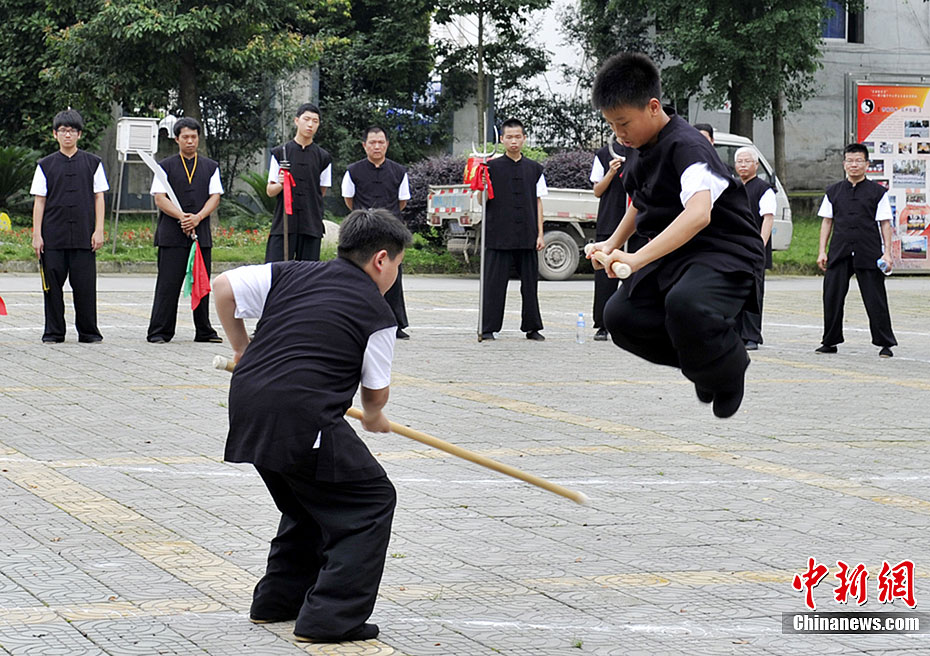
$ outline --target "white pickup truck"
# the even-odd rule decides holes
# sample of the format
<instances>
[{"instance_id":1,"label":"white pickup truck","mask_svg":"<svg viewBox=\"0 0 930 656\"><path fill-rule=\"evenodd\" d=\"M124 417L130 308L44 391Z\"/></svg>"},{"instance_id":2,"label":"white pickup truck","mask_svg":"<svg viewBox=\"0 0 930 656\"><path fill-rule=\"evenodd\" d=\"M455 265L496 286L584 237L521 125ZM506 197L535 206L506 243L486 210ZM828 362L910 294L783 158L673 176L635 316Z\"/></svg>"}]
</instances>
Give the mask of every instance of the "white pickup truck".
<instances>
[{"instance_id":1,"label":"white pickup truck","mask_svg":"<svg viewBox=\"0 0 930 656\"><path fill-rule=\"evenodd\" d=\"M569 189L549 188L549 194L543 199L545 247L539 256L539 273L543 280L566 280L574 274L581 260L584 245L595 240L595 234L598 200L590 189ZM468 258L477 254L482 216L479 195L467 185L451 185L429 186L427 209L428 223L442 232L450 253ZM791 211L785 191L768 162L761 156L757 175L775 187L777 207L772 236L773 250L786 250L790 245L792 234ZM753 145L751 141L741 136L719 133L715 137L715 146L722 160L732 167L735 150L741 146Z\"/></svg>"}]
</instances>

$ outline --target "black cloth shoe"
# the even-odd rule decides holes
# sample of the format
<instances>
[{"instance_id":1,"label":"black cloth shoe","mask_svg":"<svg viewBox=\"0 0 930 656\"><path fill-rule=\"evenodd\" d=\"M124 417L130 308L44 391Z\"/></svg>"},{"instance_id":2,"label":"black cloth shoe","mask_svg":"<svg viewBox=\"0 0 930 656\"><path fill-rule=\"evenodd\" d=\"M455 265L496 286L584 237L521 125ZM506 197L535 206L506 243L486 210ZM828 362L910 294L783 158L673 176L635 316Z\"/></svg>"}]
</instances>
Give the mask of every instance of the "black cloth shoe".
<instances>
[{"instance_id":1,"label":"black cloth shoe","mask_svg":"<svg viewBox=\"0 0 930 656\"><path fill-rule=\"evenodd\" d=\"M103 341L103 337L99 335L90 335L86 336L80 336L78 340L81 343L99 343Z\"/></svg>"},{"instance_id":2,"label":"black cloth shoe","mask_svg":"<svg viewBox=\"0 0 930 656\"><path fill-rule=\"evenodd\" d=\"M596 341L607 341L609 336L605 328L599 328L595 334L593 339Z\"/></svg>"},{"instance_id":3,"label":"black cloth shoe","mask_svg":"<svg viewBox=\"0 0 930 656\"><path fill-rule=\"evenodd\" d=\"M250 615L249 621L255 624L266 624L283 622L292 621L297 618L297 614L286 617L273 617L265 618L257 617Z\"/></svg>"},{"instance_id":4,"label":"black cloth shoe","mask_svg":"<svg viewBox=\"0 0 930 656\"><path fill-rule=\"evenodd\" d=\"M491 341L495 340L495 336L494 336L493 332L485 332L480 335L479 341Z\"/></svg>"},{"instance_id":5,"label":"black cloth shoe","mask_svg":"<svg viewBox=\"0 0 930 656\"><path fill-rule=\"evenodd\" d=\"M207 337L195 337L194 340L195 342L208 343L223 343L223 339L219 335L215 334Z\"/></svg>"},{"instance_id":6,"label":"black cloth shoe","mask_svg":"<svg viewBox=\"0 0 930 656\"><path fill-rule=\"evenodd\" d=\"M400 328L398 328L396 332L396 339L405 340L409 340L410 338L409 334Z\"/></svg>"},{"instance_id":7,"label":"black cloth shoe","mask_svg":"<svg viewBox=\"0 0 930 656\"><path fill-rule=\"evenodd\" d=\"M747 359L746 366L743 373L738 379L736 387L725 391L718 391L713 393L713 412L716 417L721 418L728 418L737 412L743 399L745 386L745 372L751 362Z\"/></svg>"},{"instance_id":8,"label":"black cloth shoe","mask_svg":"<svg viewBox=\"0 0 930 656\"><path fill-rule=\"evenodd\" d=\"M368 640L377 637L379 633L379 627L375 624L365 623L360 627L342 636L332 637L328 637L306 636L295 633L295 638L297 642L319 643L335 643Z\"/></svg>"},{"instance_id":9,"label":"black cloth shoe","mask_svg":"<svg viewBox=\"0 0 930 656\"><path fill-rule=\"evenodd\" d=\"M161 335L155 335L147 337L147 341L150 343L161 344L166 343L170 340Z\"/></svg>"},{"instance_id":10,"label":"black cloth shoe","mask_svg":"<svg viewBox=\"0 0 930 656\"><path fill-rule=\"evenodd\" d=\"M695 384L695 389L698 400L703 403L708 404L714 401L714 393L708 390L699 387Z\"/></svg>"},{"instance_id":11,"label":"black cloth shoe","mask_svg":"<svg viewBox=\"0 0 930 656\"><path fill-rule=\"evenodd\" d=\"M65 341L65 337L46 336L42 336L42 342L47 344L62 343Z\"/></svg>"},{"instance_id":12,"label":"black cloth shoe","mask_svg":"<svg viewBox=\"0 0 930 656\"><path fill-rule=\"evenodd\" d=\"M890 347L886 346L881 348L879 352L879 357L884 358L889 358L893 357L893 353Z\"/></svg>"},{"instance_id":13,"label":"black cloth shoe","mask_svg":"<svg viewBox=\"0 0 930 656\"><path fill-rule=\"evenodd\" d=\"M827 354L833 354L837 353L838 349L835 345L823 345L815 350L816 353Z\"/></svg>"},{"instance_id":14,"label":"black cloth shoe","mask_svg":"<svg viewBox=\"0 0 930 656\"><path fill-rule=\"evenodd\" d=\"M760 345L756 342L751 340L747 340L745 343L745 347L747 351L753 351L758 350L759 346Z\"/></svg>"},{"instance_id":15,"label":"black cloth shoe","mask_svg":"<svg viewBox=\"0 0 930 656\"><path fill-rule=\"evenodd\" d=\"M532 331L527 333L526 334L526 339L534 341L545 341L545 337L538 331Z\"/></svg>"}]
</instances>

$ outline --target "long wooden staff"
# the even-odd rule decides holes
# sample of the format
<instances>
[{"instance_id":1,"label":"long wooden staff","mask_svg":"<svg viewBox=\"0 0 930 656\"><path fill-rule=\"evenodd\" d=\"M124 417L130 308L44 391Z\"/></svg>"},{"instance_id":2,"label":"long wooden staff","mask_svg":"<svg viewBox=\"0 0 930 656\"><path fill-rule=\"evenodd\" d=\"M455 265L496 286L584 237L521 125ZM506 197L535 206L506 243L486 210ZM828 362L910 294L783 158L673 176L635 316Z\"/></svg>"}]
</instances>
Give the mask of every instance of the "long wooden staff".
<instances>
[{"instance_id":1,"label":"long wooden staff","mask_svg":"<svg viewBox=\"0 0 930 656\"><path fill-rule=\"evenodd\" d=\"M474 463L533 485L571 500L580 505L590 505L590 498L582 492L569 489L565 487L456 445L426 433L390 421L389 426L391 431L397 434L417 441L429 446ZM215 368L232 372L235 367L235 363L222 356L215 356L213 363ZM351 406L346 413L347 416L360 420L362 416L362 411Z\"/></svg>"}]
</instances>

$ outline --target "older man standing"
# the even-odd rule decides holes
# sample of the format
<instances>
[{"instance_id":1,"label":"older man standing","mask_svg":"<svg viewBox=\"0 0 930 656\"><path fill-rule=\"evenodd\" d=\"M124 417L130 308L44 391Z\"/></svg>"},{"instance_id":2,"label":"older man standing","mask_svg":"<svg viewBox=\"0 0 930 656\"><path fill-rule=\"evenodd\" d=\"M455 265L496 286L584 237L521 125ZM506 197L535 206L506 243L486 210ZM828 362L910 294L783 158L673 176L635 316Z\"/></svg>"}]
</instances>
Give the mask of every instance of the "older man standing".
<instances>
[{"instance_id":1,"label":"older man standing","mask_svg":"<svg viewBox=\"0 0 930 656\"><path fill-rule=\"evenodd\" d=\"M776 197L772 186L757 176L759 161L759 155L754 147L745 146L738 149L735 154L734 168L743 183L750 201L750 208L756 220L765 248L765 269L772 269L772 252L771 237L776 209ZM741 335L747 350L756 350L763 341L761 331L762 292L764 291L764 270L759 298L759 313L744 311L741 315Z\"/></svg>"},{"instance_id":2,"label":"older man standing","mask_svg":"<svg viewBox=\"0 0 930 656\"><path fill-rule=\"evenodd\" d=\"M385 157L389 144L386 134L381 127L373 126L366 129L362 144L367 157L352 164L347 169L342 182L342 194L348 210L381 208L387 209L401 220L401 212L410 198L409 183L405 167ZM391 308L397 321L396 338L409 340L409 336L403 329L409 325L405 305L402 283L402 270L399 266L396 280L384 296Z\"/></svg>"}]
</instances>

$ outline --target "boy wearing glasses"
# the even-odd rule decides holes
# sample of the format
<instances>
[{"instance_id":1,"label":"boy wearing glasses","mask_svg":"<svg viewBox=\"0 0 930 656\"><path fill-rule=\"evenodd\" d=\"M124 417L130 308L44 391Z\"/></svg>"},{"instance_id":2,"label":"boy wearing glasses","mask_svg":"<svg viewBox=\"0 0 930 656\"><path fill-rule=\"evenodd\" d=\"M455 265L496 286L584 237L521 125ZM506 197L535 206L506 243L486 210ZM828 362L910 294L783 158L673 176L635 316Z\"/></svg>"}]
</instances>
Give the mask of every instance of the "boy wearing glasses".
<instances>
[{"instance_id":1,"label":"boy wearing glasses","mask_svg":"<svg viewBox=\"0 0 930 656\"><path fill-rule=\"evenodd\" d=\"M892 329L883 273L876 264L879 259L891 267L892 215L887 189L865 176L869 158L868 147L855 142L844 149L845 179L828 187L818 213L822 217L817 264L825 273L823 287L824 329L822 344L815 352L827 354L837 353L837 344L843 342L843 310L851 276L855 273L869 320L872 343L880 347L879 356L885 358L893 357L891 347L897 344Z\"/></svg>"},{"instance_id":2,"label":"boy wearing glasses","mask_svg":"<svg viewBox=\"0 0 930 656\"><path fill-rule=\"evenodd\" d=\"M33 245L44 281L45 326L42 341L46 343L62 343L65 339L66 327L64 313L63 284L69 278L73 294L76 326L79 342L96 343L103 339L97 327L96 312L96 280L95 253L104 243L104 194L109 188L100 158L77 148L84 124L81 116L76 110L68 109L57 114L53 120L53 134L60 147L58 151L40 160L35 172L30 192L34 197L33 220Z\"/></svg>"}]
</instances>

